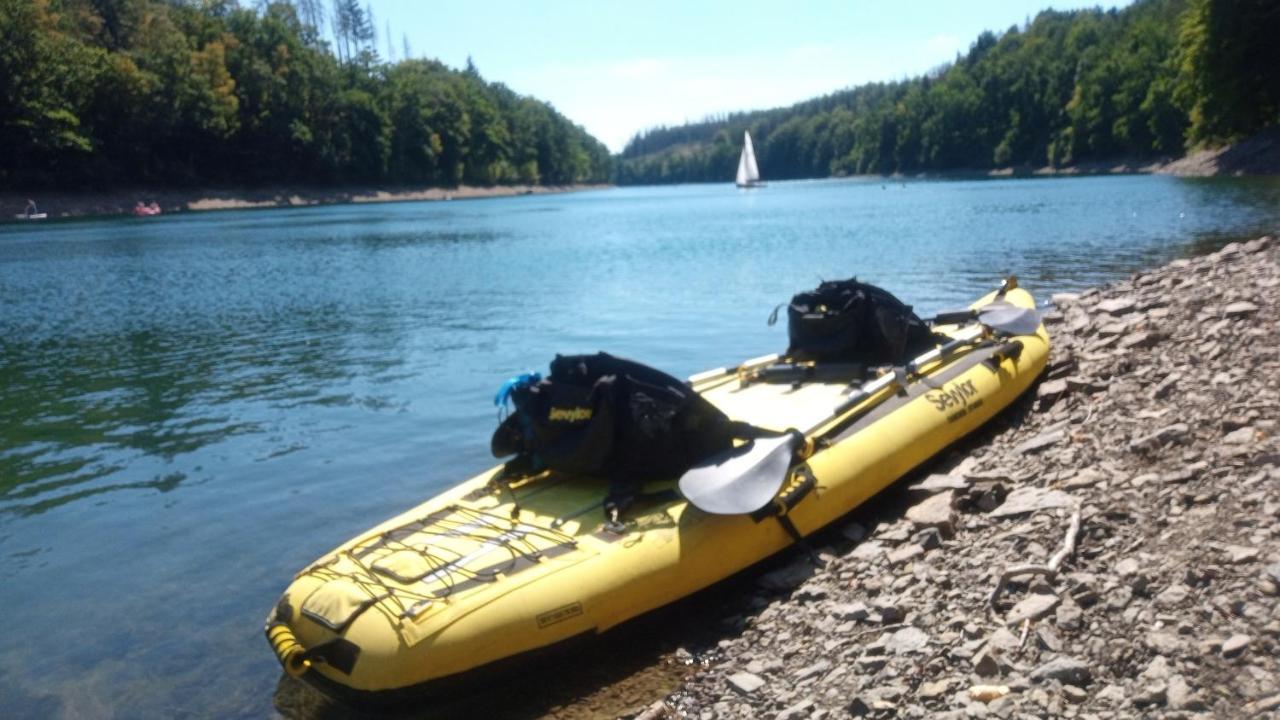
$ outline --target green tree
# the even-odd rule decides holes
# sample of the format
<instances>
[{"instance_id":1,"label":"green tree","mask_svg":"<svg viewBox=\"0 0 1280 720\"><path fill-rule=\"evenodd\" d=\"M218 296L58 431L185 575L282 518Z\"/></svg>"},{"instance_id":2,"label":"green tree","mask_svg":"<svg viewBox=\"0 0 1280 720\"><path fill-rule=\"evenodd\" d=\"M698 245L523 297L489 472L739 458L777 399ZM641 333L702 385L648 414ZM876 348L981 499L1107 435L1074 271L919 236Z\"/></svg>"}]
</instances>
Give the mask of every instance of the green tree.
<instances>
[{"instance_id":1,"label":"green tree","mask_svg":"<svg viewBox=\"0 0 1280 720\"><path fill-rule=\"evenodd\" d=\"M1280 5L1273 0L1192 0L1180 23L1179 40L1181 60L1177 98L1189 112L1190 124L1188 139L1194 144L1226 142L1257 131L1280 120L1280 40Z\"/></svg>"}]
</instances>

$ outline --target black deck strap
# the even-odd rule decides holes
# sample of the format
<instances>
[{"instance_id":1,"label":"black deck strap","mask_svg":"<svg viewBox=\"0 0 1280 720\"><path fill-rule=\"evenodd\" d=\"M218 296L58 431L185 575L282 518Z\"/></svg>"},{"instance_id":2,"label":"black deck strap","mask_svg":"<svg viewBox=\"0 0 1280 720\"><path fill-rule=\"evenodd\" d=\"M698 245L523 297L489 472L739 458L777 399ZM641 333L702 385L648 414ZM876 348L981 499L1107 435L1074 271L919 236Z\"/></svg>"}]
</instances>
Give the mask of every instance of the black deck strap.
<instances>
[{"instance_id":1,"label":"black deck strap","mask_svg":"<svg viewBox=\"0 0 1280 720\"><path fill-rule=\"evenodd\" d=\"M673 502L682 498L676 488L668 488L648 493L641 492L624 495L609 494L602 503L605 519L605 529L620 535L626 532L625 522L621 517L625 511L642 501L648 504Z\"/></svg>"},{"instance_id":2,"label":"black deck strap","mask_svg":"<svg viewBox=\"0 0 1280 720\"><path fill-rule=\"evenodd\" d=\"M1016 276L1010 275L1003 280L994 297L997 300L1003 299L1007 292L1018 287L1018 282Z\"/></svg>"},{"instance_id":3,"label":"black deck strap","mask_svg":"<svg viewBox=\"0 0 1280 720\"><path fill-rule=\"evenodd\" d=\"M771 327L775 325L778 319L779 310L789 303L780 303L773 308L773 309L767 320L767 325Z\"/></svg>"},{"instance_id":4,"label":"black deck strap","mask_svg":"<svg viewBox=\"0 0 1280 720\"><path fill-rule=\"evenodd\" d=\"M520 503L513 485L520 481L537 475L540 471L535 470L536 460L528 453L521 453L514 458L506 462L502 466L488 482L496 487L499 493L504 489L509 493L512 502L511 519L518 520L521 510Z\"/></svg>"},{"instance_id":5,"label":"black deck strap","mask_svg":"<svg viewBox=\"0 0 1280 720\"><path fill-rule=\"evenodd\" d=\"M990 356L984 360L984 364L994 372L998 370L1001 362L1005 359L1011 359L1016 361L1020 356L1024 346L1020 340L1010 340L996 347Z\"/></svg>"},{"instance_id":6,"label":"black deck strap","mask_svg":"<svg viewBox=\"0 0 1280 720\"><path fill-rule=\"evenodd\" d=\"M771 503L751 514L752 520L758 523L769 517L775 518L793 542L805 552L813 564L820 567L823 563L815 550L789 518L788 512L817 487L817 480L807 465L799 465L794 472L802 477L801 482L782 491Z\"/></svg>"},{"instance_id":7,"label":"black deck strap","mask_svg":"<svg viewBox=\"0 0 1280 720\"><path fill-rule=\"evenodd\" d=\"M909 374L906 368L902 366L895 366L891 369L895 377L896 394L900 396L905 396L909 394L908 386L909 384Z\"/></svg>"}]
</instances>

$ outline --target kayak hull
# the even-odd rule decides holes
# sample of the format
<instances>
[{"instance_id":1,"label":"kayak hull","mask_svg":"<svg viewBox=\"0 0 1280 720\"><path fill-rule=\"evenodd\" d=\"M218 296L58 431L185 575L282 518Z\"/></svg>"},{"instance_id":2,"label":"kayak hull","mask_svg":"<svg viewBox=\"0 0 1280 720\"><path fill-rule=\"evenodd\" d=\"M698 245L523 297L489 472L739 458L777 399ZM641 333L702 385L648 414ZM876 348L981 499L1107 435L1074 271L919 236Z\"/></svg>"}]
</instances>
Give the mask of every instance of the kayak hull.
<instances>
[{"instance_id":1,"label":"kayak hull","mask_svg":"<svg viewBox=\"0 0 1280 720\"><path fill-rule=\"evenodd\" d=\"M591 479L546 475L506 487L491 482L493 469L459 485L345 543L296 575L268 622L294 644L275 649L285 667L333 697L357 704L383 705L464 691L475 679L588 640L614 626L697 592L787 548L794 542L781 522L738 515L710 515L670 495L630 510L621 532L605 524L598 504L606 489ZM1042 327L1009 343L989 342L921 368L922 379L832 416L848 388L834 383L741 386L737 368L696 376L692 386L733 418L776 429L809 428L828 443L806 461L817 488L799 499L786 515L801 534L808 535L852 511L899 478L988 421L1030 387L1047 363L1049 340ZM353 662L327 662L322 648L338 640L357 648ZM1035 307L1030 294L1014 288L1005 299L1025 307Z\"/></svg>"}]
</instances>

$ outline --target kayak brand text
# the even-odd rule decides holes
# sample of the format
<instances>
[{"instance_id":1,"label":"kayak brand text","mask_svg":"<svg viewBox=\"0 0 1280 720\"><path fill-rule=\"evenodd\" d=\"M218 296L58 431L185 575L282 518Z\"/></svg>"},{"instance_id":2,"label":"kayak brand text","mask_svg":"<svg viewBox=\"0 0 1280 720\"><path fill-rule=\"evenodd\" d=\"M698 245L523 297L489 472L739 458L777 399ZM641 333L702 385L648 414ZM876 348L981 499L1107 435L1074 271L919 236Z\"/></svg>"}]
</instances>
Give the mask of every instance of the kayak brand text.
<instances>
[{"instance_id":1,"label":"kayak brand text","mask_svg":"<svg viewBox=\"0 0 1280 720\"><path fill-rule=\"evenodd\" d=\"M948 416L948 421L953 421L965 415L968 410L982 405L981 399L969 405L968 400L977 397L978 392L972 380L965 381L953 383L948 387L938 391L926 393L925 396L939 412L947 412L957 408L961 410Z\"/></svg>"},{"instance_id":2,"label":"kayak brand text","mask_svg":"<svg viewBox=\"0 0 1280 720\"><path fill-rule=\"evenodd\" d=\"M549 409L548 420L553 422L557 421L568 422L577 422L589 420L592 416L592 409L587 407L553 407Z\"/></svg>"}]
</instances>

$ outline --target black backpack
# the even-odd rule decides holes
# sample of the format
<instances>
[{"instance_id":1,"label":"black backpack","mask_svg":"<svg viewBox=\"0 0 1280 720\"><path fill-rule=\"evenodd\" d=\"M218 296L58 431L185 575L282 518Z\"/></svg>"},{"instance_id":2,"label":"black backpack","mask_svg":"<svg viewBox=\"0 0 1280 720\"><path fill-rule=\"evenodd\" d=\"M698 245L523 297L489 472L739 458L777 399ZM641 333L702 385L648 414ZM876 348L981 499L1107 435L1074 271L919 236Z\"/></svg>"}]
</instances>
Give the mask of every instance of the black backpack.
<instances>
[{"instance_id":1,"label":"black backpack","mask_svg":"<svg viewBox=\"0 0 1280 720\"><path fill-rule=\"evenodd\" d=\"M732 447L734 437L752 437L750 426L730 421L726 415L678 379L647 366L603 353L591 355L557 356L551 365L549 378L514 383L508 393L516 409L498 426L490 446L496 458L515 454L532 470L550 469L570 474L608 479L612 496L631 496L645 481L678 477L697 462ZM500 393L499 400L505 403L505 393Z\"/></svg>"},{"instance_id":2,"label":"black backpack","mask_svg":"<svg viewBox=\"0 0 1280 720\"><path fill-rule=\"evenodd\" d=\"M816 289L794 295L788 306L789 357L794 360L851 363L870 365L899 365L935 346L937 340L927 324L913 313L911 308L886 291L854 279L822 282Z\"/></svg>"}]
</instances>

